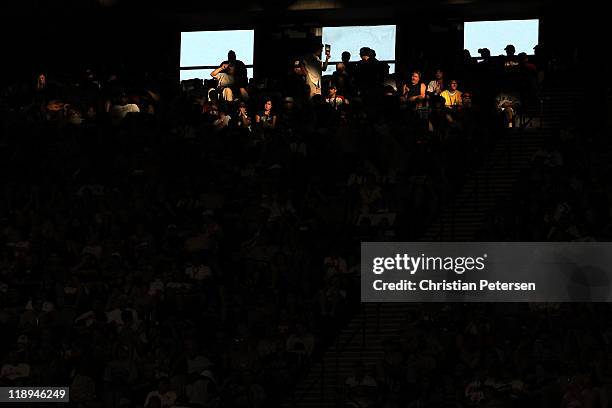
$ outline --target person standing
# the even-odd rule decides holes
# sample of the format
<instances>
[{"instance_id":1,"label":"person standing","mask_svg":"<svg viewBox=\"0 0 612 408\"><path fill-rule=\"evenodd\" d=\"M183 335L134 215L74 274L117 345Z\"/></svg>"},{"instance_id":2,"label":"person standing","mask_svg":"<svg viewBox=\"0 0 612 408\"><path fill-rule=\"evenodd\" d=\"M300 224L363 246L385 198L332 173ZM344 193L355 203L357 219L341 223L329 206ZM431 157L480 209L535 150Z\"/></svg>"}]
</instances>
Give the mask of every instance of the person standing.
<instances>
[{"instance_id":1,"label":"person standing","mask_svg":"<svg viewBox=\"0 0 612 408\"><path fill-rule=\"evenodd\" d=\"M388 65L377 60L375 51L368 47L364 47L360 49L360 56L361 60L355 65L355 85L360 96L366 103L373 103L377 101L377 97L383 94L384 84L385 69L388 73Z\"/></svg>"},{"instance_id":2,"label":"person standing","mask_svg":"<svg viewBox=\"0 0 612 408\"><path fill-rule=\"evenodd\" d=\"M341 62L341 63L336 64L336 71L332 74L331 83L337 87L338 93L346 96L352 94L352 86L351 79L347 71L345 63Z\"/></svg>"},{"instance_id":3,"label":"person standing","mask_svg":"<svg viewBox=\"0 0 612 408\"><path fill-rule=\"evenodd\" d=\"M291 97L301 106L308 99L310 92L310 87L307 85L305 75L302 69L301 61L296 59L291 63L291 69L285 79L283 88L284 90L284 95Z\"/></svg>"},{"instance_id":4,"label":"person standing","mask_svg":"<svg viewBox=\"0 0 612 408\"><path fill-rule=\"evenodd\" d=\"M322 94L321 88L322 76L322 72L326 70L329 62L330 56L329 52L325 52L325 61L322 61L320 57L323 50L323 44L318 44L311 54L305 55L301 62L302 67L306 80L306 82L310 89L310 97Z\"/></svg>"},{"instance_id":5,"label":"person standing","mask_svg":"<svg viewBox=\"0 0 612 408\"><path fill-rule=\"evenodd\" d=\"M354 65L354 62L351 62L351 53L347 51L343 51L341 55L341 61L344 65L346 73L352 78Z\"/></svg>"},{"instance_id":6,"label":"person standing","mask_svg":"<svg viewBox=\"0 0 612 408\"><path fill-rule=\"evenodd\" d=\"M504 58L504 66L507 68L513 68L518 67L519 63L515 54L516 54L516 50L514 45L510 44L508 44L504 49L506 53L506 55Z\"/></svg>"}]
</instances>

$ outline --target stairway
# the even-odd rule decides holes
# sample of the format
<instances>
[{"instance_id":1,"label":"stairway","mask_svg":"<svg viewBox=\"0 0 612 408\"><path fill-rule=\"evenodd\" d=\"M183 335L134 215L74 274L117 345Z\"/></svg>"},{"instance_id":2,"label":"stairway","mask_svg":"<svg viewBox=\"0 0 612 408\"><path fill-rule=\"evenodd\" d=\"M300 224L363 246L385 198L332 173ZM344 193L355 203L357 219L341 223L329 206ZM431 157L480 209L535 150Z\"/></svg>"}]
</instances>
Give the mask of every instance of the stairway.
<instances>
[{"instance_id":1,"label":"stairway","mask_svg":"<svg viewBox=\"0 0 612 408\"><path fill-rule=\"evenodd\" d=\"M346 379L352 374L353 364L357 361L363 362L368 369L372 368L383 358L383 341L397 337L398 330L408 312L417 310L419 304L391 303L387 304L373 303L363 303L361 312L354 317L348 327L340 333L335 345L326 351L321 362L314 364L305 379L299 383L290 399L283 405L288 408L331 408L342 407L343 393L343 386Z\"/></svg>"},{"instance_id":2,"label":"stairway","mask_svg":"<svg viewBox=\"0 0 612 408\"><path fill-rule=\"evenodd\" d=\"M483 223L485 215L498 203L511 197L514 185L521 171L527 167L533 154L542 146L546 138L563 127L566 118L570 116L580 95L578 91L571 89L554 89L543 92L540 98L540 106L527 114L522 119L525 123L523 128L508 129L506 133L496 145L482 167L469 177L463 188L441 212L438 218L428 229L421 240L426 242L437 241L471 241Z\"/></svg>"},{"instance_id":3,"label":"stairway","mask_svg":"<svg viewBox=\"0 0 612 408\"><path fill-rule=\"evenodd\" d=\"M500 201L511 197L514 185L521 170L528 166L531 157L542 145L546 137L561 129L579 97L579 92L571 89L552 89L541 93L541 107L527 115L531 119L523 129L511 129L497 144L482 168L473 174L456 197L441 213L438 218L425 233L422 241L470 241L481 226L485 216ZM343 408L343 383L351 375L354 362L360 359L368 368L372 368L383 358L383 342L398 335L401 323L409 312L419 310L419 303L363 303L361 310L353 319L347 328L340 333L336 344L324 353L322 360L311 368L306 378L298 384L291 398L284 403L285 408Z\"/></svg>"}]
</instances>

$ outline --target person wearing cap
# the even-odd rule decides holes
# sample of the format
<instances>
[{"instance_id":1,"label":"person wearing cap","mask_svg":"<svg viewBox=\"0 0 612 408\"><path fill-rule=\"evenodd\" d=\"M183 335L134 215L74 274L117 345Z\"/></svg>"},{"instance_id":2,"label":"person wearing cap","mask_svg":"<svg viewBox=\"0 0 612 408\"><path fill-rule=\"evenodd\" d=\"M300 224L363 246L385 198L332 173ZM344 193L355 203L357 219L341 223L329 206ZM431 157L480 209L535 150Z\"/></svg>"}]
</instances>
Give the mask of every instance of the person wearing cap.
<instances>
[{"instance_id":1,"label":"person wearing cap","mask_svg":"<svg viewBox=\"0 0 612 408\"><path fill-rule=\"evenodd\" d=\"M481 48L477 50L480 56L481 60L480 64L481 63L489 63L491 58L491 53L489 49L487 48Z\"/></svg>"},{"instance_id":2,"label":"person wearing cap","mask_svg":"<svg viewBox=\"0 0 612 408\"><path fill-rule=\"evenodd\" d=\"M537 67L541 70L545 68L547 65L547 60L546 51L545 47L541 44L538 44L533 47L533 56L532 61L535 65Z\"/></svg>"},{"instance_id":3,"label":"person wearing cap","mask_svg":"<svg viewBox=\"0 0 612 408\"><path fill-rule=\"evenodd\" d=\"M355 66L355 73L354 78L355 86L358 91L360 97L365 101L372 101L375 96L382 95L385 74L388 73L388 64L376 60L376 51L368 47L364 47L360 49L360 55L361 59Z\"/></svg>"},{"instance_id":4,"label":"person wearing cap","mask_svg":"<svg viewBox=\"0 0 612 408\"><path fill-rule=\"evenodd\" d=\"M342 95L338 94L337 86L332 82L328 88L328 93L325 102L337 110L340 106L348 105L348 100Z\"/></svg>"},{"instance_id":5,"label":"person wearing cap","mask_svg":"<svg viewBox=\"0 0 612 408\"><path fill-rule=\"evenodd\" d=\"M516 51L515 47L511 44L508 44L504 49L506 53L504 64L505 67L514 67L518 66L518 63L516 55Z\"/></svg>"},{"instance_id":6,"label":"person wearing cap","mask_svg":"<svg viewBox=\"0 0 612 408\"><path fill-rule=\"evenodd\" d=\"M285 131L294 131L298 129L300 122L299 107L296 106L297 104L294 98L290 96L288 96L283 99L282 107L278 116L278 127L283 129Z\"/></svg>"}]
</instances>

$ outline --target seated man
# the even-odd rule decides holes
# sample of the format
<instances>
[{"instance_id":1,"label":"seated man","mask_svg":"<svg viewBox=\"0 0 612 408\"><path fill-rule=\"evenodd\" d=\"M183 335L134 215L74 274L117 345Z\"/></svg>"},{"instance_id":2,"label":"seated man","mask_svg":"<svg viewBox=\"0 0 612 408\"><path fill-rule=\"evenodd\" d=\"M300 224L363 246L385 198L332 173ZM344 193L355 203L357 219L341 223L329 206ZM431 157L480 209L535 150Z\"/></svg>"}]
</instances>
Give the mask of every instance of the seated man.
<instances>
[{"instance_id":1,"label":"seated man","mask_svg":"<svg viewBox=\"0 0 612 408\"><path fill-rule=\"evenodd\" d=\"M421 80L421 75L420 71L413 71L411 77L410 82L403 85L402 91L400 95L400 100L401 102L412 106L417 108L422 106L424 101L426 97L426 85Z\"/></svg>"},{"instance_id":2,"label":"seated man","mask_svg":"<svg viewBox=\"0 0 612 408\"><path fill-rule=\"evenodd\" d=\"M337 109L344 105L348 105L348 100L343 96L338 94L336 85L332 82L328 89L328 94L325 100L326 104L327 103L335 109Z\"/></svg>"},{"instance_id":3,"label":"seated man","mask_svg":"<svg viewBox=\"0 0 612 408\"><path fill-rule=\"evenodd\" d=\"M445 103L445 107L453 109L459 108L463 106L462 93L458 89L458 84L457 80L451 80L449 83L449 88L441 92L440 96L444 99Z\"/></svg>"},{"instance_id":4,"label":"seated man","mask_svg":"<svg viewBox=\"0 0 612 408\"><path fill-rule=\"evenodd\" d=\"M223 63L220 67L211 72L212 77L218 80L218 89L222 98L226 101L230 102L234 100L232 88L235 84L235 65L232 63Z\"/></svg>"}]
</instances>

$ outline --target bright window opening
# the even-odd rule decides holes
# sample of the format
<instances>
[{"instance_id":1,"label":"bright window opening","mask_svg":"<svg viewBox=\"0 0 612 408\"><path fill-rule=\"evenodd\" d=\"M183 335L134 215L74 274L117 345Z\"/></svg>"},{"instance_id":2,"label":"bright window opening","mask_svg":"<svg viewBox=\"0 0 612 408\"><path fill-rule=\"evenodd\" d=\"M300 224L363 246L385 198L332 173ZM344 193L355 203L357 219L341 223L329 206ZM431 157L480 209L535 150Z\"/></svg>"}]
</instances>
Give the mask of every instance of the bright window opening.
<instances>
[{"instance_id":1,"label":"bright window opening","mask_svg":"<svg viewBox=\"0 0 612 408\"><path fill-rule=\"evenodd\" d=\"M389 64L391 73L395 73L396 45L396 25L377 25L375 26L354 26L332 27L324 27L322 31L322 43L331 45L331 55L330 64L327 69L326 74L331 74L335 69L335 63L340 62L342 52L347 51L351 53L351 61L355 62L359 60L359 50L363 47L368 47L376 51L376 58Z\"/></svg>"},{"instance_id":2,"label":"bright window opening","mask_svg":"<svg viewBox=\"0 0 612 408\"><path fill-rule=\"evenodd\" d=\"M235 51L238 60L241 60L247 67L247 74L250 79L253 75L254 43L254 30L226 30L222 31L205 31L181 32L180 71L180 80L199 78L206 79L210 78L210 73L219 66L222 62L227 60L227 55L229 50Z\"/></svg>"},{"instance_id":3,"label":"bright window opening","mask_svg":"<svg viewBox=\"0 0 612 408\"><path fill-rule=\"evenodd\" d=\"M523 52L529 55L533 55L533 48L538 44L539 38L539 19L531 19L529 20L478 21L464 23L464 48L469 50L473 57L479 56L478 49L483 48L488 48L493 56L505 54L504 48L510 44L514 45L516 50L516 54Z\"/></svg>"}]
</instances>

